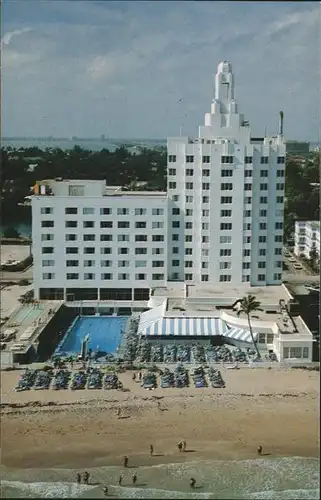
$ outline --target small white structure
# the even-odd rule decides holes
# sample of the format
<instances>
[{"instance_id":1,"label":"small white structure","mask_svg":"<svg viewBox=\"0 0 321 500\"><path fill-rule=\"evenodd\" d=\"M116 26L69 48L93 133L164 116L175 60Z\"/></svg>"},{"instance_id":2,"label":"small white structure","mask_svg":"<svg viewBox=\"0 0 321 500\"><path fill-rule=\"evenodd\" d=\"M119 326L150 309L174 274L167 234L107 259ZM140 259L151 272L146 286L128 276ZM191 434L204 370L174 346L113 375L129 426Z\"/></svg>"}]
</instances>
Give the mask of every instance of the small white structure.
<instances>
[{"instance_id":1,"label":"small white structure","mask_svg":"<svg viewBox=\"0 0 321 500\"><path fill-rule=\"evenodd\" d=\"M295 242L294 251L295 255L300 256L302 253L308 260L310 257L311 251L315 251L320 260L320 221L295 221Z\"/></svg>"}]
</instances>

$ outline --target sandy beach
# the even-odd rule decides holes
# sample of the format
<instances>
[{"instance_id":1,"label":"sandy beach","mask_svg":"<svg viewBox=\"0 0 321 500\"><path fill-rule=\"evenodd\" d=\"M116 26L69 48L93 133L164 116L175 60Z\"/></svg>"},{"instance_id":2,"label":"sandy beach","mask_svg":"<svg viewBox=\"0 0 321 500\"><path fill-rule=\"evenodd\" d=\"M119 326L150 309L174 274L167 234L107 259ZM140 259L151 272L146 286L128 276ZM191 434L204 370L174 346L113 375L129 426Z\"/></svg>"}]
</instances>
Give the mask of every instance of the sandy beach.
<instances>
[{"instance_id":1,"label":"sandy beach","mask_svg":"<svg viewBox=\"0 0 321 500\"><path fill-rule=\"evenodd\" d=\"M19 372L2 372L2 465L11 468L47 468L51 467L68 468L121 465L123 455L129 455L131 464L139 466L184 461L206 459L229 459L256 458L256 446L261 443L265 452L275 456L319 457L319 372L289 369L254 369L243 368L233 371L225 370L221 373L226 382L226 389L157 389L148 393L132 380L130 372L119 375L127 392L111 391L31 391L16 393L13 389L19 378ZM181 439L186 439L189 453L179 453L175 444ZM149 457L149 444L154 445L155 457Z\"/></svg>"}]
</instances>

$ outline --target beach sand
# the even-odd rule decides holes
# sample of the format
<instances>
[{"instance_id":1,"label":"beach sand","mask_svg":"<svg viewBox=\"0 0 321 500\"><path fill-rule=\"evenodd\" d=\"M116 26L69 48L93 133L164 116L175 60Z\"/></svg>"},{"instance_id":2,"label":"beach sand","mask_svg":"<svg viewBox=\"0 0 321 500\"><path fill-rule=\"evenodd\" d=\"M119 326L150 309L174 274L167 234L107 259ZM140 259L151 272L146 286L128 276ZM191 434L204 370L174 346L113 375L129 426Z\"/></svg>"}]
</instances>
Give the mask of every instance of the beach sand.
<instances>
[{"instance_id":1,"label":"beach sand","mask_svg":"<svg viewBox=\"0 0 321 500\"><path fill-rule=\"evenodd\" d=\"M319 457L319 372L289 369L242 368L238 370L221 370L227 385L225 389L195 388L146 391L131 379L131 372L121 374L120 378L128 391L52 391L28 391L18 394L13 389L19 378L19 371L1 372L2 382L2 466L19 469L56 467L73 469L79 467L121 466L123 455L129 455L130 465L138 466L208 459L244 459L257 457L256 450L259 443L263 446L263 451L274 456L286 456ZM177 441L186 439L188 453L178 453ZM149 444L154 445L155 457L149 457ZM120 407L121 419L116 415Z\"/></svg>"}]
</instances>

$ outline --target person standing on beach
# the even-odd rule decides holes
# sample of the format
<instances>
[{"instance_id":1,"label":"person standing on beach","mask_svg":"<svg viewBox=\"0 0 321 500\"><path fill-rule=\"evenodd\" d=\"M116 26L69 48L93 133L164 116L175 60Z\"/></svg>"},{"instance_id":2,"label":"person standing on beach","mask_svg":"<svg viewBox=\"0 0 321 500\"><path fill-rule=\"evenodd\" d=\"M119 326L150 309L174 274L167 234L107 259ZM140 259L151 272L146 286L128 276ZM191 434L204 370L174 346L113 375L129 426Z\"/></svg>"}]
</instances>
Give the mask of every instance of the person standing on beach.
<instances>
[{"instance_id":1,"label":"person standing on beach","mask_svg":"<svg viewBox=\"0 0 321 500\"><path fill-rule=\"evenodd\" d=\"M142 377L142 373L140 370L139 375L139 381L141 381Z\"/></svg>"},{"instance_id":2,"label":"person standing on beach","mask_svg":"<svg viewBox=\"0 0 321 500\"><path fill-rule=\"evenodd\" d=\"M136 379L136 374L134 371L132 375L132 380L135 381Z\"/></svg>"},{"instance_id":3,"label":"person standing on beach","mask_svg":"<svg viewBox=\"0 0 321 500\"><path fill-rule=\"evenodd\" d=\"M122 484L122 479L123 479L122 475L120 475L118 481L118 485L121 486Z\"/></svg>"},{"instance_id":4,"label":"person standing on beach","mask_svg":"<svg viewBox=\"0 0 321 500\"><path fill-rule=\"evenodd\" d=\"M153 445L150 445L150 456L153 456L154 450Z\"/></svg>"},{"instance_id":5,"label":"person standing on beach","mask_svg":"<svg viewBox=\"0 0 321 500\"><path fill-rule=\"evenodd\" d=\"M88 485L89 483L89 479L90 475L86 470L83 475L83 478L84 484Z\"/></svg>"},{"instance_id":6,"label":"person standing on beach","mask_svg":"<svg viewBox=\"0 0 321 500\"><path fill-rule=\"evenodd\" d=\"M186 450L186 442L185 439L182 443L182 449L184 453Z\"/></svg>"},{"instance_id":7,"label":"person standing on beach","mask_svg":"<svg viewBox=\"0 0 321 500\"><path fill-rule=\"evenodd\" d=\"M181 441L179 441L177 445L178 448L181 453L182 449L183 445Z\"/></svg>"},{"instance_id":8,"label":"person standing on beach","mask_svg":"<svg viewBox=\"0 0 321 500\"><path fill-rule=\"evenodd\" d=\"M194 488L195 486L196 480L193 478L190 479L190 484L191 488Z\"/></svg>"},{"instance_id":9,"label":"person standing on beach","mask_svg":"<svg viewBox=\"0 0 321 500\"><path fill-rule=\"evenodd\" d=\"M127 468L128 466L128 458L126 455L124 458L124 467Z\"/></svg>"},{"instance_id":10,"label":"person standing on beach","mask_svg":"<svg viewBox=\"0 0 321 500\"><path fill-rule=\"evenodd\" d=\"M135 485L137 481L137 477L135 473L132 477L132 481L134 485Z\"/></svg>"},{"instance_id":11,"label":"person standing on beach","mask_svg":"<svg viewBox=\"0 0 321 500\"><path fill-rule=\"evenodd\" d=\"M78 473L76 475L76 480L77 484L81 484L81 475L82 474Z\"/></svg>"},{"instance_id":12,"label":"person standing on beach","mask_svg":"<svg viewBox=\"0 0 321 500\"><path fill-rule=\"evenodd\" d=\"M105 496L108 496L108 488L106 485L103 489L103 492Z\"/></svg>"},{"instance_id":13,"label":"person standing on beach","mask_svg":"<svg viewBox=\"0 0 321 500\"><path fill-rule=\"evenodd\" d=\"M262 453L263 449L261 445L259 445L257 449L257 453L260 455L262 455Z\"/></svg>"}]
</instances>

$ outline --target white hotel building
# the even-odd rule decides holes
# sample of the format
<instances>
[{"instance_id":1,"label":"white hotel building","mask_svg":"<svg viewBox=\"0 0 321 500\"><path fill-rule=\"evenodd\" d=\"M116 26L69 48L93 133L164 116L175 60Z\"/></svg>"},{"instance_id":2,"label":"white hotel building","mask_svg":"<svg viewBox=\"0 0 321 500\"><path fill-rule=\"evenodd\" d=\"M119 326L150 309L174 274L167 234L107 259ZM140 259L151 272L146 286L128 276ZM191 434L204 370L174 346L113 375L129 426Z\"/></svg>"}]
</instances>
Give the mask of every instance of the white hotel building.
<instances>
[{"instance_id":1,"label":"white hotel building","mask_svg":"<svg viewBox=\"0 0 321 500\"><path fill-rule=\"evenodd\" d=\"M150 289L168 286L169 282L184 283L188 285L238 285L247 284L253 286L280 285L282 281L282 260L285 148L281 125L280 133L274 137L252 138L249 124L239 112L234 96L234 77L229 62L220 62L215 79L215 97L196 138L180 137L168 139L168 179L167 192L134 192L122 191L121 187L106 187L104 181L48 180L37 183L32 197L32 226L35 298L56 299L68 300L68 296L76 300L148 300Z\"/></svg>"},{"instance_id":2,"label":"white hotel building","mask_svg":"<svg viewBox=\"0 0 321 500\"><path fill-rule=\"evenodd\" d=\"M309 260L311 252L315 251L317 258L320 259L320 221L295 221L295 235L294 239L295 243L294 250L295 255L299 256L303 254Z\"/></svg>"}]
</instances>

